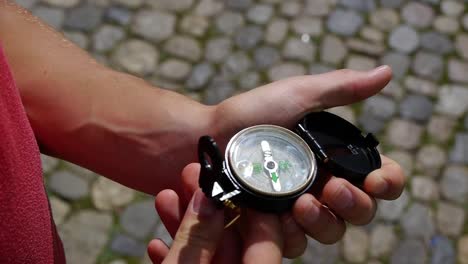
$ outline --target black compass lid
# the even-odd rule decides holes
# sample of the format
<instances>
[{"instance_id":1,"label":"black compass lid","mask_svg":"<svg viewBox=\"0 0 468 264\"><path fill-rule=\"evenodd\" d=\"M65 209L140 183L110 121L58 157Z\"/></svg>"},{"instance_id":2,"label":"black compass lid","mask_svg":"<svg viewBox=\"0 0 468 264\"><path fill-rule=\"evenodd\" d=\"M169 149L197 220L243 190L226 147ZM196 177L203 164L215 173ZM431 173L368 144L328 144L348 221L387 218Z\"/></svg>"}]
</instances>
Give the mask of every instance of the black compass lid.
<instances>
[{"instance_id":1,"label":"black compass lid","mask_svg":"<svg viewBox=\"0 0 468 264\"><path fill-rule=\"evenodd\" d=\"M328 112L317 112L306 115L296 126L296 132L307 142L322 164L335 176L345 178L351 182L357 183L362 182L369 173L381 167L381 162L380 155L376 147L379 143L375 137L371 134L363 135L360 129L344 119Z\"/></svg>"}]
</instances>

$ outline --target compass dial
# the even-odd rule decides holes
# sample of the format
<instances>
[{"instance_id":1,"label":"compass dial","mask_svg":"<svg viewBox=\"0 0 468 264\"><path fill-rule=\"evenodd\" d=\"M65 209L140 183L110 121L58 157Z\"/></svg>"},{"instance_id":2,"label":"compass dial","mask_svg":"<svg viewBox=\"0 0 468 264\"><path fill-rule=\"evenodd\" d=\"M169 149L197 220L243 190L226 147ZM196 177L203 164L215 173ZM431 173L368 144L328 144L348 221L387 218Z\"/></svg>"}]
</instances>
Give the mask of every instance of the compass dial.
<instances>
[{"instance_id":1,"label":"compass dial","mask_svg":"<svg viewBox=\"0 0 468 264\"><path fill-rule=\"evenodd\" d=\"M293 194L304 189L314 178L316 173L317 167L314 155L304 140L290 130L280 127L272 125L258 125L242 130L232 138L227 147L226 156L232 174L239 180L241 184L255 192L275 196L284 196Z\"/></svg>"}]
</instances>

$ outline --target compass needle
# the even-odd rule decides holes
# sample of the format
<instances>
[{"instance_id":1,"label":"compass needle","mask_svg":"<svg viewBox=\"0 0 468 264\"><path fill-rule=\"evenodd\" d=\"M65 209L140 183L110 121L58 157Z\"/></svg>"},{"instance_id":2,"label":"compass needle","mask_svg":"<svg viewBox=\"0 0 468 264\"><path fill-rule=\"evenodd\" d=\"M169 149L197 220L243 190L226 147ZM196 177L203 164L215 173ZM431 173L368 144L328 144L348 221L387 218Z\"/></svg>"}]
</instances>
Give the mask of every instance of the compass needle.
<instances>
[{"instance_id":1,"label":"compass needle","mask_svg":"<svg viewBox=\"0 0 468 264\"><path fill-rule=\"evenodd\" d=\"M261 142L261 146L264 157L264 168L268 171L273 187L274 190L278 192L281 191L281 185L278 174L278 163L274 160L270 146L269 142L265 140L264 140L262 141Z\"/></svg>"}]
</instances>

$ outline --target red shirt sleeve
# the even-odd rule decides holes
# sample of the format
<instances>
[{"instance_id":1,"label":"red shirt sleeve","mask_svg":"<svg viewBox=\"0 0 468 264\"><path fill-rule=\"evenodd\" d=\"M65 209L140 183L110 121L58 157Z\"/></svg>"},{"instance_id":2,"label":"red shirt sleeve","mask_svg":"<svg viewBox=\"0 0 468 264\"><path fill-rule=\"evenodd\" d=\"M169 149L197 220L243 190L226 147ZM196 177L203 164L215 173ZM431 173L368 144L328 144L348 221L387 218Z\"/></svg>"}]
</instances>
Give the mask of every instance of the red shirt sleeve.
<instances>
[{"instance_id":1,"label":"red shirt sleeve","mask_svg":"<svg viewBox=\"0 0 468 264\"><path fill-rule=\"evenodd\" d=\"M65 263L64 252L53 221L43 181L39 150L31 127L29 123L5 56L0 45L0 263Z\"/></svg>"}]
</instances>

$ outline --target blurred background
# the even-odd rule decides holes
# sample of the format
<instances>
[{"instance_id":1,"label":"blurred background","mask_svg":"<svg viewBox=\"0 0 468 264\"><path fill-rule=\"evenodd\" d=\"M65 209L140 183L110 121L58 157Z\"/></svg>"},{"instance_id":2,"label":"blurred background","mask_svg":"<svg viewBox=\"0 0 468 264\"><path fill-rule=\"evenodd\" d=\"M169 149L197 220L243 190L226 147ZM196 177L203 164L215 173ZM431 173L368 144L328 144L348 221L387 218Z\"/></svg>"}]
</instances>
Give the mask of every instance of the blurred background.
<instances>
[{"instance_id":1,"label":"blurred background","mask_svg":"<svg viewBox=\"0 0 468 264\"><path fill-rule=\"evenodd\" d=\"M157 86L176 91L208 104L216 104L225 98L260 85L294 75L317 74L341 68L366 70L385 63L393 67L394 79L380 94L360 104L336 108L331 110L379 137L382 152L399 162L409 176L406 190L397 201L381 202L375 222L363 227L349 227L343 240L334 245L326 246L310 240L307 251L300 259L283 261L289 263L468 263L468 225L466 220L468 205L468 46L468 1L440 0L412 1L398 0L108 0L16 0L84 49L88 50L98 61L111 67L140 76ZM69 263L151 263L145 253L147 242L154 237L161 237L170 244L170 238L155 212L152 197L131 190L70 163L43 156L43 166L54 217L64 243Z\"/></svg>"}]
</instances>

